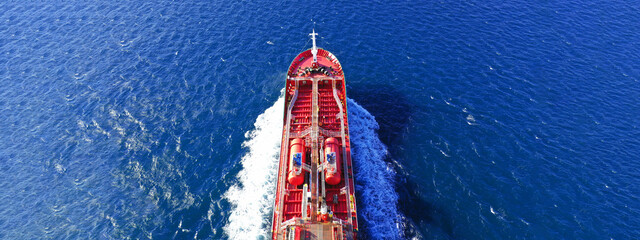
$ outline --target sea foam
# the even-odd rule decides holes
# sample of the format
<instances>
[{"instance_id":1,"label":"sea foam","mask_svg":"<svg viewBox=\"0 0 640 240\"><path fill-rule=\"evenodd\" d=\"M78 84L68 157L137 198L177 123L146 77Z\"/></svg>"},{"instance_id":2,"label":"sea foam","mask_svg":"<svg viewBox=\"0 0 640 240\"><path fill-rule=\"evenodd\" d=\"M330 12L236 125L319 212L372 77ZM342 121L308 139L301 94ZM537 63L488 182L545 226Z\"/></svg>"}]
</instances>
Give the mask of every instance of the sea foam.
<instances>
[{"instance_id":1,"label":"sea foam","mask_svg":"<svg viewBox=\"0 0 640 240\"><path fill-rule=\"evenodd\" d=\"M279 157L280 143L282 131L282 120L284 104L284 97L280 97L276 102L257 118L254 124L254 130L250 131L245 134L246 139L243 143L246 152L241 161L243 168L238 174L239 183L231 187L224 196L233 206L228 222L224 228L225 234L231 239L252 239L269 238L272 208L275 195L276 177Z\"/></svg>"},{"instance_id":2,"label":"sea foam","mask_svg":"<svg viewBox=\"0 0 640 240\"><path fill-rule=\"evenodd\" d=\"M359 212L359 223L365 227L368 235L373 239L402 239L403 227L403 216L398 209L398 196L394 187L394 180L396 173L390 165L384 161L388 156L387 148L381 141L376 132L380 128L374 116L352 99L348 99L348 118L349 122L352 148L352 157L355 170L356 190L360 197L357 208Z\"/></svg>"}]
</instances>

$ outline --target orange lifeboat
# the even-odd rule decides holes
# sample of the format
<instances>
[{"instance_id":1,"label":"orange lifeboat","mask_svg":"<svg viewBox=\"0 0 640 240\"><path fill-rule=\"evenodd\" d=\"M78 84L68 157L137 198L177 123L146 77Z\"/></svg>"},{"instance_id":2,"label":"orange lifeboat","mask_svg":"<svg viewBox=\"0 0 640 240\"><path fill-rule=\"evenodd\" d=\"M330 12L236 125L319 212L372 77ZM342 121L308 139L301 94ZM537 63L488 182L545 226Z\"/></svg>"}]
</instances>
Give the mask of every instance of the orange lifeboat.
<instances>
[{"instance_id":1,"label":"orange lifeboat","mask_svg":"<svg viewBox=\"0 0 640 240\"><path fill-rule=\"evenodd\" d=\"M338 140L335 138L328 138L325 142L325 164L326 164L324 169L325 173L325 179L326 183L332 185L336 185L340 183L341 179L341 168L340 170L341 162L341 157L339 149L340 149Z\"/></svg>"},{"instance_id":2,"label":"orange lifeboat","mask_svg":"<svg viewBox=\"0 0 640 240\"><path fill-rule=\"evenodd\" d=\"M292 185L296 186L300 185L304 183L305 172L304 172L302 164L306 162L306 157L304 153L304 140L299 138L295 138L291 143L290 154L289 160L290 158L289 167L288 182Z\"/></svg>"}]
</instances>

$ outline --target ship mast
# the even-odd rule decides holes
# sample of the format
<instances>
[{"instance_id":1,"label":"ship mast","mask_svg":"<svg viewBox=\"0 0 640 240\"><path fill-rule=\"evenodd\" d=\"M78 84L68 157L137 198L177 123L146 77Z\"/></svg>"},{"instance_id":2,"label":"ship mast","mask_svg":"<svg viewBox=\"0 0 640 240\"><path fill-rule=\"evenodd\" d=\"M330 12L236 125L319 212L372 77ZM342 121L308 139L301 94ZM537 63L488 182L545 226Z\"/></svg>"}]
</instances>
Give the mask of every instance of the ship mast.
<instances>
[{"instance_id":1,"label":"ship mast","mask_svg":"<svg viewBox=\"0 0 640 240\"><path fill-rule=\"evenodd\" d=\"M312 38L313 46L311 51L313 55L313 62L316 63L317 63L317 53L318 51L316 45L316 36L319 34L315 33L315 29L312 30L314 31L310 34L309 34Z\"/></svg>"}]
</instances>

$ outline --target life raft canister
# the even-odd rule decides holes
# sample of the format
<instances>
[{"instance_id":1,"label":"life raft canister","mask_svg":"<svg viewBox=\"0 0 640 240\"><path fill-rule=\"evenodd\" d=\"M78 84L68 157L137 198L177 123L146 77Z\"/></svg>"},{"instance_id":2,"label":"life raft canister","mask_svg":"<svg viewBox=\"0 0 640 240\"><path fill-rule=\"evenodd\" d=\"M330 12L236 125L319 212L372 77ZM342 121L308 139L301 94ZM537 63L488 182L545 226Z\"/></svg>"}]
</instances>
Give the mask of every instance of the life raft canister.
<instances>
[{"instance_id":1,"label":"life raft canister","mask_svg":"<svg viewBox=\"0 0 640 240\"><path fill-rule=\"evenodd\" d=\"M340 183L341 179L341 165L342 167L339 142L336 138L329 138L325 140L325 161L326 163L324 171L325 171L325 180L327 184L332 185L336 185Z\"/></svg>"},{"instance_id":2,"label":"life raft canister","mask_svg":"<svg viewBox=\"0 0 640 240\"><path fill-rule=\"evenodd\" d=\"M295 138L291 143L289 161L288 182L292 185L296 186L300 185L304 183L305 171L302 167L302 163L306 163L306 156L304 152L304 140L299 138Z\"/></svg>"}]
</instances>

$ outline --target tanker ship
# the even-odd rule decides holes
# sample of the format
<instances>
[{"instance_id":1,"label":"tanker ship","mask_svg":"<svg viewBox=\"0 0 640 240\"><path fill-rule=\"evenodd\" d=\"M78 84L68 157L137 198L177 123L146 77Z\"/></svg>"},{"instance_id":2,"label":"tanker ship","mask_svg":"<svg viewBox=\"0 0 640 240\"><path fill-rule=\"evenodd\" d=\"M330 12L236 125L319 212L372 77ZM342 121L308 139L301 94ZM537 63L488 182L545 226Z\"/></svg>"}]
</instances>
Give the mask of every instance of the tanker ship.
<instances>
[{"instance_id":1,"label":"tanker ship","mask_svg":"<svg viewBox=\"0 0 640 240\"><path fill-rule=\"evenodd\" d=\"M283 128L276 193L272 225L272 239L355 239L358 231L354 182L348 126L345 80L341 65L336 57L329 51L316 47L316 35L315 30L310 34L313 44L312 48L297 55L289 66L286 80Z\"/></svg>"}]
</instances>

